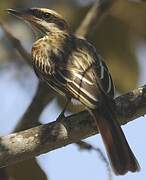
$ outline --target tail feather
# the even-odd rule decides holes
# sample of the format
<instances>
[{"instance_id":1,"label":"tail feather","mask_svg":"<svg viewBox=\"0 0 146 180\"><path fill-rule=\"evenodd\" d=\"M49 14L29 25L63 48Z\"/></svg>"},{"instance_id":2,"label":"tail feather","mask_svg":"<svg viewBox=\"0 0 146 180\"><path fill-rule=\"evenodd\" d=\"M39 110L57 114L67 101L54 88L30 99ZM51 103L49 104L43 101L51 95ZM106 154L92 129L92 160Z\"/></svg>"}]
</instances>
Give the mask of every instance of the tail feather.
<instances>
[{"instance_id":1,"label":"tail feather","mask_svg":"<svg viewBox=\"0 0 146 180\"><path fill-rule=\"evenodd\" d=\"M122 175L128 172L129 171L134 172L139 171L140 167L133 153L130 148L123 132L120 126L116 120L114 115L109 107L108 107L106 103L105 106L102 108L97 109L99 110L92 110L92 115L93 115L95 119L100 133L104 142L107 152L111 165L112 166L115 173L115 174L120 175Z\"/></svg>"}]
</instances>

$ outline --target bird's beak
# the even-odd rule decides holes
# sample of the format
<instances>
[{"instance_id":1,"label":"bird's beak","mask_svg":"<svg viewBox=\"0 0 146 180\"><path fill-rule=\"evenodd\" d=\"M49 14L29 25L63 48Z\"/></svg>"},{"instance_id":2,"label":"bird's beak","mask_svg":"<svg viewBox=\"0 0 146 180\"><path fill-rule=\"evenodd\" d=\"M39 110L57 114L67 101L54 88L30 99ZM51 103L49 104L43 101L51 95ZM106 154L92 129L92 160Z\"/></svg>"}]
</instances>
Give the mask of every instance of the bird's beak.
<instances>
[{"instance_id":1,"label":"bird's beak","mask_svg":"<svg viewBox=\"0 0 146 180\"><path fill-rule=\"evenodd\" d=\"M7 9L6 11L10 14L20 17L18 16L22 16L23 13L20 11L19 11L12 9Z\"/></svg>"},{"instance_id":2,"label":"bird's beak","mask_svg":"<svg viewBox=\"0 0 146 180\"><path fill-rule=\"evenodd\" d=\"M32 22L34 18L32 14L32 11L29 9L25 10L21 10L7 9L6 11L10 14L11 14L19 18L26 20L30 22Z\"/></svg>"},{"instance_id":3,"label":"bird's beak","mask_svg":"<svg viewBox=\"0 0 146 180\"><path fill-rule=\"evenodd\" d=\"M32 9L21 10L7 9L7 11L8 13L13 15L21 19L30 23L30 24L35 26L36 28L41 29L40 22L40 20L33 15L33 13Z\"/></svg>"},{"instance_id":4,"label":"bird's beak","mask_svg":"<svg viewBox=\"0 0 146 180\"><path fill-rule=\"evenodd\" d=\"M23 20L28 22L42 32L46 33L48 26L48 24L44 22L41 22L43 21L35 16L34 15L34 11L31 9L21 10L7 9L7 11L8 13L13 15Z\"/></svg>"}]
</instances>

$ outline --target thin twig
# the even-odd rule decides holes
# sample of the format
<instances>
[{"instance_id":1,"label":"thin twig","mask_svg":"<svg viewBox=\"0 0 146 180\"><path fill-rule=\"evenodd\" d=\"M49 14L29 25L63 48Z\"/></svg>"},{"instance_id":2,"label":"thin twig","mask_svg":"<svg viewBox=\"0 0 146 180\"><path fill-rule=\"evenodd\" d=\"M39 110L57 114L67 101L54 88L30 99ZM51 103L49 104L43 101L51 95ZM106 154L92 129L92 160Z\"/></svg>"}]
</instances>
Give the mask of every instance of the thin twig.
<instances>
[{"instance_id":1,"label":"thin twig","mask_svg":"<svg viewBox=\"0 0 146 180\"><path fill-rule=\"evenodd\" d=\"M80 141L75 144L78 145L81 150L85 150L89 151L93 150L96 151L103 163L104 162L105 163L108 174L108 180L112 180L112 172L108 161L104 154L101 150L100 148L95 147L92 145L84 141Z\"/></svg>"}]
</instances>

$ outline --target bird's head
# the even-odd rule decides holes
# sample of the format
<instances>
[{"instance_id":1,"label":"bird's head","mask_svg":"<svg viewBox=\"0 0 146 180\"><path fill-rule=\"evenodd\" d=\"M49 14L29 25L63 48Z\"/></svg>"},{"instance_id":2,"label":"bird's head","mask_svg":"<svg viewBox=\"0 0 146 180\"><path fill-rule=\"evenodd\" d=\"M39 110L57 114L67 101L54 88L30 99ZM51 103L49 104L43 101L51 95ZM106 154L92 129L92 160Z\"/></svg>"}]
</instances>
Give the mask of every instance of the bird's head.
<instances>
[{"instance_id":1,"label":"bird's head","mask_svg":"<svg viewBox=\"0 0 146 180\"><path fill-rule=\"evenodd\" d=\"M66 22L62 17L62 16L53 10L42 8L29 8L31 9L19 10L10 9L6 10L9 11L7 12L15 16L29 22L30 24L34 26L38 29L44 33L50 32L50 30L57 28L60 30L64 31L68 31L68 26Z\"/></svg>"}]
</instances>

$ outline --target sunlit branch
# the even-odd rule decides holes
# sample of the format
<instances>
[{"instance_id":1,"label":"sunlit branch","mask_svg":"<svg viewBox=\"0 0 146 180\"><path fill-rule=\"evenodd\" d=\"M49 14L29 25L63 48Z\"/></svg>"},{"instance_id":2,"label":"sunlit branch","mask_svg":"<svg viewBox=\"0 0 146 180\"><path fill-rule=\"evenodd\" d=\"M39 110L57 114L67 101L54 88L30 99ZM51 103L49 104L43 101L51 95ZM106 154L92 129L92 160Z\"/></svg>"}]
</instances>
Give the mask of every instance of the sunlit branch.
<instances>
[{"instance_id":1,"label":"sunlit branch","mask_svg":"<svg viewBox=\"0 0 146 180\"><path fill-rule=\"evenodd\" d=\"M44 153L63 147L66 145L77 142L82 139L89 137L98 133L97 128L93 120L88 113L89 112L84 111L70 116L65 118L63 122L55 122L29 129L16 133L11 134L0 138L0 167L8 166L8 165L31 158ZM146 112L146 85L123 95L116 98L116 110L117 118L121 125L131 121L138 117L143 116Z\"/></svg>"}]
</instances>

